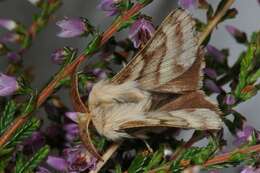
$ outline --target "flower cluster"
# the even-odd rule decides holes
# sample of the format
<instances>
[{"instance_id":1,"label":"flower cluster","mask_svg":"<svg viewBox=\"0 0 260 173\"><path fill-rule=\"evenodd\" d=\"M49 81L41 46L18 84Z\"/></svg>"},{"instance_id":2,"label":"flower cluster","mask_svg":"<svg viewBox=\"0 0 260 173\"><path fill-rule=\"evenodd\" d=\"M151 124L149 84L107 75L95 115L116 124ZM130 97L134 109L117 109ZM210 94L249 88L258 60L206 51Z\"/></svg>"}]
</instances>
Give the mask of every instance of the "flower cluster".
<instances>
[{"instance_id":1,"label":"flower cluster","mask_svg":"<svg viewBox=\"0 0 260 173\"><path fill-rule=\"evenodd\" d=\"M78 173L83 172L87 170L93 170L95 169L97 160L89 153L87 151L83 146L79 145L74 147L64 149L63 152L62 157L50 156L48 156L46 163L58 171L75 173L78 172Z\"/></svg>"}]
</instances>

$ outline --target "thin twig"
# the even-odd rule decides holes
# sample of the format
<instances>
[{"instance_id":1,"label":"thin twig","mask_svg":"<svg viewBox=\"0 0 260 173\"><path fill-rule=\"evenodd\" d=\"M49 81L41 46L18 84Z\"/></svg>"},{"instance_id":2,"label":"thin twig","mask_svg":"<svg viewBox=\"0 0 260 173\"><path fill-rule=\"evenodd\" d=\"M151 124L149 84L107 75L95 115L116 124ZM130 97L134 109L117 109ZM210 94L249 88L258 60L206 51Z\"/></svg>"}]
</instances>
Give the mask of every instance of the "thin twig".
<instances>
[{"instance_id":1,"label":"thin twig","mask_svg":"<svg viewBox=\"0 0 260 173\"><path fill-rule=\"evenodd\" d=\"M97 165L95 170L89 172L92 173L98 173L101 169L106 163L115 152L120 146L123 143L121 142L119 143L113 143L109 148L103 155L102 157L102 161L99 161Z\"/></svg>"},{"instance_id":2,"label":"thin twig","mask_svg":"<svg viewBox=\"0 0 260 173\"><path fill-rule=\"evenodd\" d=\"M260 144L253 146L243 149L238 150L236 151L237 150L228 153L217 156L205 162L202 166L206 168L207 167L211 165L214 165L223 163L228 162L233 154L236 153L246 154L249 153L260 152ZM149 173L155 173L160 170L168 170L170 169L170 165L168 164L164 166L156 169L154 169L148 172Z\"/></svg>"},{"instance_id":3,"label":"thin twig","mask_svg":"<svg viewBox=\"0 0 260 173\"><path fill-rule=\"evenodd\" d=\"M222 18L226 13L230 7L235 1L236 0L228 0L225 5L219 13L213 17L213 19L209 22L207 26L201 35L200 34L199 41L199 45L201 45L212 31L216 26Z\"/></svg>"},{"instance_id":4,"label":"thin twig","mask_svg":"<svg viewBox=\"0 0 260 173\"><path fill-rule=\"evenodd\" d=\"M209 160L205 163L204 164L203 166L206 167L210 165L214 165L216 164L223 163L229 160L232 155L233 154L236 152L231 152L229 153L228 153L221 155L215 157ZM256 152L260 152L260 144L256 145L246 148L242 149L239 149L236 153L246 154Z\"/></svg>"}]
</instances>

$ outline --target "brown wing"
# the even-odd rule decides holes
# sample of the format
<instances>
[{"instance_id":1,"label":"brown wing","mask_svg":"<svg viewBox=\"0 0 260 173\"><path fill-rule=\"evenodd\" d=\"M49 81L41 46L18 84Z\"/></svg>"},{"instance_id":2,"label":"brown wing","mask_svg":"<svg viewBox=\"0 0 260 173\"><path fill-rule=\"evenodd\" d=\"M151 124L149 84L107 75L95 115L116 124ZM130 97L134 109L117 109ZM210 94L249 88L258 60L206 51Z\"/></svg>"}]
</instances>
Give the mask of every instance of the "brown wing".
<instances>
[{"instance_id":1,"label":"brown wing","mask_svg":"<svg viewBox=\"0 0 260 173\"><path fill-rule=\"evenodd\" d=\"M117 83L122 83L128 80L134 80L138 81L141 87L148 90L163 92L181 93L187 91L197 90L201 86L200 73L201 65L203 61L203 57L198 52L198 40L196 34L194 25L195 23L191 16L186 11L178 9L168 15L154 35L141 51L112 79L112 82Z\"/></svg>"},{"instance_id":2,"label":"brown wing","mask_svg":"<svg viewBox=\"0 0 260 173\"><path fill-rule=\"evenodd\" d=\"M206 108L211 110L215 112L220 115L222 114L217 105L212 99L205 95L203 91L196 91L194 92L190 92L180 96L177 99L169 101L160 107L159 108L157 107L160 111L169 111L185 109L192 108Z\"/></svg>"}]
</instances>

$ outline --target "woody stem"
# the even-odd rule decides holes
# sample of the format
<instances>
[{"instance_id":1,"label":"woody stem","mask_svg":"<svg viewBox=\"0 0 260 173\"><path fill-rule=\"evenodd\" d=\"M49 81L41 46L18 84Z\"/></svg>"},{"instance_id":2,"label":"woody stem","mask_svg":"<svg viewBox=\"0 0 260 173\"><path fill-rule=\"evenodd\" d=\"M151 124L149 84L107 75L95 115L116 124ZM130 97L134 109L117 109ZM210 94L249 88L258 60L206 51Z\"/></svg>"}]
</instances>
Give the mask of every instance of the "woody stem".
<instances>
[{"instance_id":1,"label":"woody stem","mask_svg":"<svg viewBox=\"0 0 260 173\"><path fill-rule=\"evenodd\" d=\"M234 0L228 0L222 9L222 10L219 11L208 24L204 31L201 34L199 38L199 45L201 45L209 35L216 26L220 21L229 9L231 5L236 1Z\"/></svg>"}]
</instances>

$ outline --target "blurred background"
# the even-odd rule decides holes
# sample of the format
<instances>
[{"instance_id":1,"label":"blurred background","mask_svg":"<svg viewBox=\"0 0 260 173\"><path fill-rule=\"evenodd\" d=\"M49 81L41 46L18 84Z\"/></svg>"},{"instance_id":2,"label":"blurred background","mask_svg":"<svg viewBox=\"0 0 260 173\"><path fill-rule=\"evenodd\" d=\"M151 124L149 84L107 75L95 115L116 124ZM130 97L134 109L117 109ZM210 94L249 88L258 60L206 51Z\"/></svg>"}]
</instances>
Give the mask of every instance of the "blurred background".
<instances>
[{"instance_id":1,"label":"blurred background","mask_svg":"<svg viewBox=\"0 0 260 173\"><path fill-rule=\"evenodd\" d=\"M99 26L101 32L108 27L112 20L112 18L106 16L103 12L98 10L96 7L100 0L63 0L63 4L49 24L37 37L29 51L27 51L24 57L24 61L25 65L34 67L33 70L35 76L34 87L40 90L46 83L54 73L58 70L59 66L52 63L50 56L55 49L64 47L65 46L70 46L81 49L85 47L89 40L83 38L63 39L56 36L59 29L55 24L56 21L61 19L65 16L72 17L78 17L80 16L88 18L94 25ZM228 24L233 25L245 32L250 36L252 32L260 29L260 7L257 0L237 0L233 5L239 12L236 18L220 24L214 32L211 39L211 44L220 49L225 48L230 48L230 52L229 63L233 63L238 57L241 51L247 49L242 45L237 44L233 38L229 35L225 29L225 25ZM13 19L26 25L30 25L32 19L32 15L38 12L38 9L26 0L0 0L0 17ZM144 13L145 13L153 17L153 24L158 25L171 10L175 9L177 0L156 0L144 9ZM260 94L259 94L246 102L240 104L237 110L247 117L248 123L258 129L260 128ZM4 71L7 61L7 57L0 57L0 72ZM193 15L201 19L205 19L205 17L200 10L192 10ZM209 0L207 1L213 4L218 4L219 0ZM230 170L230 169L225 172L237 172L234 170ZM120 36L124 35L127 33L120 33ZM230 135L226 134L229 139L231 139ZM0 34L4 31L0 30Z\"/></svg>"}]
</instances>

